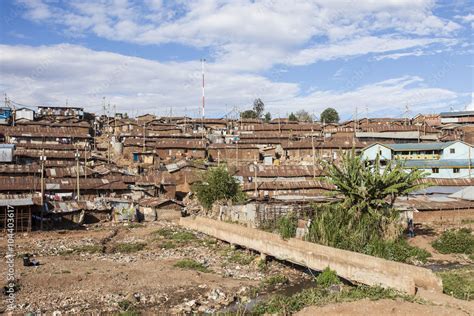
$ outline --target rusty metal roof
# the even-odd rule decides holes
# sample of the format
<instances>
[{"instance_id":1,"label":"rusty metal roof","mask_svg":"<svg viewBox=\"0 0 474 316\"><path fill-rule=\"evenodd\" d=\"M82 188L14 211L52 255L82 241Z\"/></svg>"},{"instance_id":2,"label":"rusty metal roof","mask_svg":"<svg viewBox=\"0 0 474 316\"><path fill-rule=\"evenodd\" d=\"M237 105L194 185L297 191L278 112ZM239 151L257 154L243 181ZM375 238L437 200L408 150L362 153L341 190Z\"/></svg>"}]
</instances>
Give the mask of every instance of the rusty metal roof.
<instances>
[{"instance_id":1,"label":"rusty metal roof","mask_svg":"<svg viewBox=\"0 0 474 316\"><path fill-rule=\"evenodd\" d=\"M18 125L16 126L0 126L0 133L6 136L17 137L45 137L68 138L89 138L92 136L82 128L64 127L51 127L27 125Z\"/></svg>"},{"instance_id":2,"label":"rusty metal roof","mask_svg":"<svg viewBox=\"0 0 474 316\"><path fill-rule=\"evenodd\" d=\"M286 178L297 177L313 177L313 175L320 176L324 175L324 171L322 166L315 166L291 165L271 166L259 165L257 169L257 178L273 178L282 177ZM240 167L237 173L238 175L246 177L255 177L255 165L250 165L245 167Z\"/></svg>"},{"instance_id":3,"label":"rusty metal roof","mask_svg":"<svg viewBox=\"0 0 474 316\"><path fill-rule=\"evenodd\" d=\"M168 203L172 203L178 205L182 207L184 206L182 203L177 201L173 199L169 199L161 197L149 197L151 198L146 198L142 199L139 201L139 205L145 207L159 207L163 205Z\"/></svg>"},{"instance_id":4,"label":"rusty metal roof","mask_svg":"<svg viewBox=\"0 0 474 316\"><path fill-rule=\"evenodd\" d=\"M309 189L313 189L334 190L335 186L329 183L324 181L312 180L308 180L304 181L285 181L257 182L258 190L290 190ZM243 183L243 191L250 191L255 189L255 183Z\"/></svg>"}]
</instances>

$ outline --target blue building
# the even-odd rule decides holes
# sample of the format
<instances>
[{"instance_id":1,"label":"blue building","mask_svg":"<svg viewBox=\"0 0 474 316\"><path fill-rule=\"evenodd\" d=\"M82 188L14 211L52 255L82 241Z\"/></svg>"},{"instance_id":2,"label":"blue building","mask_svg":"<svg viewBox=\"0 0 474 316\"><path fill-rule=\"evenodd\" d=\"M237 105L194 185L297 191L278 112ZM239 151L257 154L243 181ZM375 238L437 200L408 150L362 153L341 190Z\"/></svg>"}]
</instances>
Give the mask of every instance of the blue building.
<instances>
[{"instance_id":1,"label":"blue building","mask_svg":"<svg viewBox=\"0 0 474 316\"><path fill-rule=\"evenodd\" d=\"M362 150L362 156L365 160L374 161L378 155L383 164L390 160L394 160L402 162L404 167L408 169L418 168L430 173L428 177L435 178L473 178L474 153L473 146L461 141L453 141L450 142L416 143L394 144L385 144L375 143L367 147Z\"/></svg>"}]
</instances>

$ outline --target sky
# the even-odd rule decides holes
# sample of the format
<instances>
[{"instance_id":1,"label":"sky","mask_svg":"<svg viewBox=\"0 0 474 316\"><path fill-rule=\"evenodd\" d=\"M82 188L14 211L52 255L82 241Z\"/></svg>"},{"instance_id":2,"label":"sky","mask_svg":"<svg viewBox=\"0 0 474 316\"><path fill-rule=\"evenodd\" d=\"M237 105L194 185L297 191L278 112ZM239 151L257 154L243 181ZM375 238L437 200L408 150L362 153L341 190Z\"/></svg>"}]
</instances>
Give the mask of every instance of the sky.
<instances>
[{"instance_id":1,"label":"sky","mask_svg":"<svg viewBox=\"0 0 474 316\"><path fill-rule=\"evenodd\" d=\"M40 105L84 107L88 111L104 113L103 104L110 105L110 111L126 112L132 115L152 114L199 117L202 99L201 59L205 59L205 117L235 117L241 111L251 108L254 99L260 98L274 117L284 117L303 108L317 118L326 107L334 107L345 120L356 117L411 117L419 113L437 113L444 111L474 110L473 99L474 43L473 39L474 7L471 1L389 0L240 1L90 0L6 0L0 2L0 90L16 103L32 107Z\"/></svg>"}]
</instances>

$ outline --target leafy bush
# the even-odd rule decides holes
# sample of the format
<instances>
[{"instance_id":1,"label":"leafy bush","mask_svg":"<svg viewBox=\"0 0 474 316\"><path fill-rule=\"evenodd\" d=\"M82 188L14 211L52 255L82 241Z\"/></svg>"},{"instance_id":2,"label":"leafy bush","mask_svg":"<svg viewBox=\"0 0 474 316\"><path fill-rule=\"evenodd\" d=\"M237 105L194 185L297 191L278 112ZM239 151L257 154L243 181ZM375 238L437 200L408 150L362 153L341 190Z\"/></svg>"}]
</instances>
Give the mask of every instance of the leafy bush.
<instances>
[{"instance_id":1,"label":"leafy bush","mask_svg":"<svg viewBox=\"0 0 474 316\"><path fill-rule=\"evenodd\" d=\"M193 185L193 189L199 201L206 209L210 209L215 202L221 200L230 200L234 202L240 202L245 200L245 195L241 190L239 183L235 180L223 166L220 167L212 168L206 171L203 178L204 180Z\"/></svg>"},{"instance_id":2,"label":"leafy bush","mask_svg":"<svg viewBox=\"0 0 474 316\"><path fill-rule=\"evenodd\" d=\"M454 229L445 231L441 236L432 243L432 245L435 249L441 253L445 254L450 253L461 253L470 254L474 253L474 237L471 230L466 228L463 228L458 230Z\"/></svg>"},{"instance_id":3,"label":"leafy bush","mask_svg":"<svg viewBox=\"0 0 474 316\"><path fill-rule=\"evenodd\" d=\"M453 270L444 272L440 272L439 274L442 279L443 283L443 292L449 295L451 295L457 298L467 300L473 300L474 296L474 267L468 267L466 268Z\"/></svg>"},{"instance_id":4,"label":"leafy bush","mask_svg":"<svg viewBox=\"0 0 474 316\"><path fill-rule=\"evenodd\" d=\"M277 226L280 236L284 239L288 239L294 237L295 237L297 228L297 217L293 214L291 213L284 216L277 220Z\"/></svg>"},{"instance_id":5,"label":"leafy bush","mask_svg":"<svg viewBox=\"0 0 474 316\"><path fill-rule=\"evenodd\" d=\"M178 261L173 265L176 267L184 269L196 270L202 272L211 272L211 270L210 270L202 264L192 259L183 259Z\"/></svg>"},{"instance_id":6,"label":"leafy bush","mask_svg":"<svg viewBox=\"0 0 474 316\"><path fill-rule=\"evenodd\" d=\"M336 284L340 284L341 282L337 275L335 271L331 270L328 266L316 277L316 281L317 285L326 288L332 285Z\"/></svg>"}]
</instances>

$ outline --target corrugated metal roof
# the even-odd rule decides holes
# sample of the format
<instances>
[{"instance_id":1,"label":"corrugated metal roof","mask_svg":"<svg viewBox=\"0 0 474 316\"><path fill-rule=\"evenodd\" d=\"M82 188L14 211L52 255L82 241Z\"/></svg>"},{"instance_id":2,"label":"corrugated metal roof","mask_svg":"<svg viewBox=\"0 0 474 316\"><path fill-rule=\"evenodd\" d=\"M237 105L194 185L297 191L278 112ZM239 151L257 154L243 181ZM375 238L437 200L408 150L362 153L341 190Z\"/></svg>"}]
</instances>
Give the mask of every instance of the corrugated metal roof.
<instances>
[{"instance_id":1,"label":"corrugated metal roof","mask_svg":"<svg viewBox=\"0 0 474 316\"><path fill-rule=\"evenodd\" d=\"M440 115L442 117L452 117L469 116L474 116L474 111L458 111L454 112L441 112Z\"/></svg>"},{"instance_id":2,"label":"corrugated metal roof","mask_svg":"<svg viewBox=\"0 0 474 316\"><path fill-rule=\"evenodd\" d=\"M455 143L455 141L450 141L452 142L443 142L421 143L411 143L389 144L385 144L383 145L395 151L400 151L421 150L441 150Z\"/></svg>"},{"instance_id":3,"label":"corrugated metal roof","mask_svg":"<svg viewBox=\"0 0 474 316\"><path fill-rule=\"evenodd\" d=\"M437 160L409 160L399 161L404 167L413 168L444 168L465 167L469 167L469 165L474 166L474 159L471 159L470 164L468 159L441 159Z\"/></svg>"}]
</instances>

